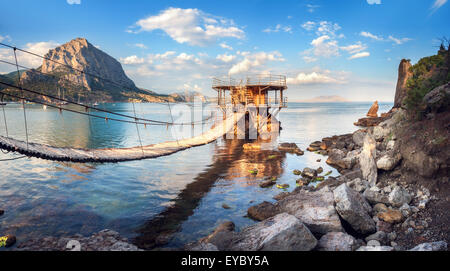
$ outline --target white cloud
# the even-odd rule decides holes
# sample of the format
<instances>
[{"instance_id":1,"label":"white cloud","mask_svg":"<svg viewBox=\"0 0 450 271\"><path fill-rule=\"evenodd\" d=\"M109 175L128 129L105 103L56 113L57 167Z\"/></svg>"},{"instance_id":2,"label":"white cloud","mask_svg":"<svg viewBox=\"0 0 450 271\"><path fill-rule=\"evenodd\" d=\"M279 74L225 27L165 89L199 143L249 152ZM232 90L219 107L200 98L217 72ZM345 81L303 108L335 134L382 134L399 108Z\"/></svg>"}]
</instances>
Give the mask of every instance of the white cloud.
<instances>
[{"instance_id":1,"label":"white cloud","mask_svg":"<svg viewBox=\"0 0 450 271\"><path fill-rule=\"evenodd\" d=\"M274 28L267 28L262 31L268 33L274 32L278 32L283 31L283 32L292 33L292 27L290 26L282 26L281 24L277 24Z\"/></svg>"},{"instance_id":2,"label":"white cloud","mask_svg":"<svg viewBox=\"0 0 450 271\"><path fill-rule=\"evenodd\" d=\"M381 0L367 0L367 3L371 5L376 4L381 4Z\"/></svg>"},{"instance_id":3,"label":"white cloud","mask_svg":"<svg viewBox=\"0 0 450 271\"><path fill-rule=\"evenodd\" d=\"M81 0L67 0L67 3L71 5L75 4L79 4L77 5L81 4Z\"/></svg>"},{"instance_id":4,"label":"white cloud","mask_svg":"<svg viewBox=\"0 0 450 271\"><path fill-rule=\"evenodd\" d=\"M308 63L311 63L317 61L318 59L314 57L308 56L303 56L303 60Z\"/></svg>"},{"instance_id":5,"label":"white cloud","mask_svg":"<svg viewBox=\"0 0 450 271\"><path fill-rule=\"evenodd\" d=\"M341 84L346 83L344 73L340 72L332 76L332 72L327 70L323 71L318 70L307 73L303 72L298 73L295 77L289 77L286 79L288 84L297 85L303 85L324 84Z\"/></svg>"},{"instance_id":6,"label":"white cloud","mask_svg":"<svg viewBox=\"0 0 450 271\"><path fill-rule=\"evenodd\" d=\"M435 1L431 7L430 10L431 8L431 13L433 13L441 7L448 1L446 0L435 0Z\"/></svg>"},{"instance_id":7,"label":"white cloud","mask_svg":"<svg viewBox=\"0 0 450 271\"><path fill-rule=\"evenodd\" d=\"M396 38L391 35L387 38L390 40L394 42L395 44L400 45L413 39L407 38Z\"/></svg>"},{"instance_id":8,"label":"white cloud","mask_svg":"<svg viewBox=\"0 0 450 271\"><path fill-rule=\"evenodd\" d=\"M266 52L260 52L252 54L245 52L238 54L245 56L243 60L238 63L234 65L229 69L228 74L231 75L250 71L252 72L256 69L264 65L270 61L279 61L281 62L286 60L282 56L278 51L268 53Z\"/></svg>"},{"instance_id":9,"label":"white cloud","mask_svg":"<svg viewBox=\"0 0 450 271\"><path fill-rule=\"evenodd\" d=\"M140 20L126 32L131 32L135 33L143 31L153 31L157 29L163 30L165 32L173 39L179 43L186 43L190 45L203 46L215 42L220 38L232 38L243 39L245 35L243 30L235 26L231 20L220 18L215 18L197 9L190 9L172 8L172 7L162 11L157 15L148 17ZM133 32L134 28L139 28Z\"/></svg>"},{"instance_id":10,"label":"white cloud","mask_svg":"<svg viewBox=\"0 0 450 271\"><path fill-rule=\"evenodd\" d=\"M383 37L372 34L369 32L362 31L360 34L361 36L373 39L378 41L382 41L383 39Z\"/></svg>"},{"instance_id":11,"label":"white cloud","mask_svg":"<svg viewBox=\"0 0 450 271\"><path fill-rule=\"evenodd\" d=\"M303 25L302 23L302 27L308 31L310 31L314 29L316 25L316 23L312 21L309 21L305 22Z\"/></svg>"},{"instance_id":12,"label":"white cloud","mask_svg":"<svg viewBox=\"0 0 450 271\"><path fill-rule=\"evenodd\" d=\"M368 52L361 52L357 53L353 55L348 58L350 60L355 59L362 58L370 56L370 53Z\"/></svg>"},{"instance_id":13,"label":"white cloud","mask_svg":"<svg viewBox=\"0 0 450 271\"><path fill-rule=\"evenodd\" d=\"M309 51L315 56L328 58L332 56L338 56L339 54L339 49L338 44L336 40L332 40L328 35L324 35L317 38L312 41L311 44L314 47Z\"/></svg>"},{"instance_id":14,"label":"white cloud","mask_svg":"<svg viewBox=\"0 0 450 271\"><path fill-rule=\"evenodd\" d=\"M226 63L227 63L232 61L237 57L233 55L223 54L224 55L219 55L215 58L218 59Z\"/></svg>"},{"instance_id":15,"label":"white cloud","mask_svg":"<svg viewBox=\"0 0 450 271\"><path fill-rule=\"evenodd\" d=\"M48 41L44 42L28 43L21 48L25 50L39 55L45 56L49 50L58 46L60 44L52 41ZM24 66L28 68L36 68L43 64L43 59L39 57L19 51L17 51L17 56L18 64ZM14 60L14 55L12 50L7 48L0 48L0 58L6 61L14 63L15 59ZM9 72L12 70L14 70L10 65L2 64L0 68L1 72Z\"/></svg>"},{"instance_id":16,"label":"white cloud","mask_svg":"<svg viewBox=\"0 0 450 271\"><path fill-rule=\"evenodd\" d=\"M336 36L336 32L342 28L336 23L334 23L326 21L322 21L318 23L319 27L318 26L316 34L320 36L321 35L328 35L332 37L334 37Z\"/></svg>"},{"instance_id":17,"label":"white cloud","mask_svg":"<svg viewBox=\"0 0 450 271\"><path fill-rule=\"evenodd\" d=\"M0 36L0 42L5 41L11 42L9 41L11 41L11 37L8 35L3 35L5 36L1 35Z\"/></svg>"},{"instance_id":18,"label":"white cloud","mask_svg":"<svg viewBox=\"0 0 450 271\"><path fill-rule=\"evenodd\" d=\"M140 58L135 55L134 55L123 58L120 58L120 62L126 65L132 65L141 64L145 63L145 59L144 58Z\"/></svg>"},{"instance_id":19,"label":"white cloud","mask_svg":"<svg viewBox=\"0 0 450 271\"><path fill-rule=\"evenodd\" d=\"M134 43L134 46L142 49L147 49L148 47L144 44L140 43L136 43L135 45Z\"/></svg>"},{"instance_id":20,"label":"white cloud","mask_svg":"<svg viewBox=\"0 0 450 271\"><path fill-rule=\"evenodd\" d=\"M228 50L233 50L233 48L229 45L225 43L221 43L220 46L221 47Z\"/></svg>"},{"instance_id":21,"label":"white cloud","mask_svg":"<svg viewBox=\"0 0 450 271\"><path fill-rule=\"evenodd\" d=\"M362 51L368 48L367 47L367 46L359 41L355 44L354 44L346 46L340 47L340 49L346 51L351 54L354 54Z\"/></svg>"},{"instance_id":22,"label":"white cloud","mask_svg":"<svg viewBox=\"0 0 450 271\"><path fill-rule=\"evenodd\" d=\"M315 10L316 9L320 7L321 6L317 5L308 4L306 5L308 12L313 13Z\"/></svg>"}]
</instances>

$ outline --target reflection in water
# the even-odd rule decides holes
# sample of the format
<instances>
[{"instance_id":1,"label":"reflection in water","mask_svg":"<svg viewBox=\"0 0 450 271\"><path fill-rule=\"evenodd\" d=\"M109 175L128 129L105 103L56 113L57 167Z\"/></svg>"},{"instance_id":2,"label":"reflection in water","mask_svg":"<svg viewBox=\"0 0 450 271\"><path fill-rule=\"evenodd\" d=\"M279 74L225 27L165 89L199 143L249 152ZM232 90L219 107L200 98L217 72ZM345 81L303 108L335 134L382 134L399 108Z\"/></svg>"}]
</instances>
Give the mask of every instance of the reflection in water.
<instances>
[{"instance_id":1,"label":"reflection in water","mask_svg":"<svg viewBox=\"0 0 450 271\"><path fill-rule=\"evenodd\" d=\"M134 243L140 247L146 249L151 249L157 246L166 244L173 233L177 232L180 228L183 222L189 218L194 212L203 198L211 189L216 181L220 179L226 180L237 179L242 180L241 186L254 185L265 177L270 176L280 177L283 172L282 162L286 157L286 153L273 150L253 151L244 151L242 145L247 142L244 140L232 139L234 140L225 140L225 146L215 149L214 162L209 166L207 170L195 177L193 182L187 185L167 209L154 217L137 230L139 235L134 239ZM253 169L257 169L257 174L250 173Z\"/></svg>"}]
</instances>

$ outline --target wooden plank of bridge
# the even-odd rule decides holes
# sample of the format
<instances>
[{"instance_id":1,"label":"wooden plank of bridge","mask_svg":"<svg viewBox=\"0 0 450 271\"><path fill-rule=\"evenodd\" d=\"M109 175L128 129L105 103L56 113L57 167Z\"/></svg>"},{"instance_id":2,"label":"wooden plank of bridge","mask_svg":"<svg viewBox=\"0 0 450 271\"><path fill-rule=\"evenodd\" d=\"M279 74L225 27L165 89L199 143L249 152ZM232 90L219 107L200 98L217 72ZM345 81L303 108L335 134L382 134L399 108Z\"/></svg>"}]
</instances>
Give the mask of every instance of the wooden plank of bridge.
<instances>
[{"instance_id":1,"label":"wooden plank of bridge","mask_svg":"<svg viewBox=\"0 0 450 271\"><path fill-rule=\"evenodd\" d=\"M214 141L233 129L235 124L246 115L243 113L235 113L236 118L232 117L224 120L218 123L209 130L202 134L191 138L165 142L151 145L126 148L92 149L85 149L61 147L56 147L48 145L29 142L28 147L26 142L6 137L0 136L0 148L5 150L17 152L29 156L50 160L80 162L97 162L101 163L108 162L117 162L146 159L166 156L185 149L193 147L207 144Z\"/></svg>"}]
</instances>

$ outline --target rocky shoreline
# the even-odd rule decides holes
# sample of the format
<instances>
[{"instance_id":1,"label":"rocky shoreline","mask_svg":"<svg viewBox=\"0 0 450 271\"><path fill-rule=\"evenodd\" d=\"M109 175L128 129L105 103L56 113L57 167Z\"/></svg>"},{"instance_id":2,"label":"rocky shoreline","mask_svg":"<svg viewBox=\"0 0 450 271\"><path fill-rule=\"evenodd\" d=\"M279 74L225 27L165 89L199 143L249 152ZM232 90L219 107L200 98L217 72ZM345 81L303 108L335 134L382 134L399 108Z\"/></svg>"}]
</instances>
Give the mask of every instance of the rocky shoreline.
<instances>
[{"instance_id":1,"label":"rocky shoreline","mask_svg":"<svg viewBox=\"0 0 450 271\"><path fill-rule=\"evenodd\" d=\"M232 221L228 221L221 225L210 235L196 242L187 244L185 249L192 251L240 251L244 250L255 251L263 250L282 251L294 250L303 251L315 250L324 251L429 251L448 250L448 245L450 232L449 225L450 191L448 181L449 146L448 141L448 126L450 115L441 100L450 93L448 83L442 96L442 87L430 92L424 99L429 113L427 119L421 122L413 121L407 111L401 108L395 108L381 117L368 121L359 119L358 124L365 123L367 127L350 134L330 137L312 143L306 150L327 156L327 163L336 168L342 174L338 178L319 176L324 170L307 168L292 172L302 178L297 180L298 187L292 192L284 192L274 197L276 203L264 202L248 208L248 217L261 222L237 232ZM315 187L308 184L320 181ZM432 136L428 131L435 131Z\"/></svg>"}]
</instances>

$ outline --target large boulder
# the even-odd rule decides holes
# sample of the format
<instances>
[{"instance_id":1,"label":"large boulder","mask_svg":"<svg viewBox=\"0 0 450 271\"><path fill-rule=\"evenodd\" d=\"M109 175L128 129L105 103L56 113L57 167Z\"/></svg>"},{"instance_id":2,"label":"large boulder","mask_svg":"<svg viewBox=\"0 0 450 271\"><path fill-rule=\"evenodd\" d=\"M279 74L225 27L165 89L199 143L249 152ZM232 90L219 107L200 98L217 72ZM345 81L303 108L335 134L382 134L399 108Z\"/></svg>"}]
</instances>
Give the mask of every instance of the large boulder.
<instances>
[{"instance_id":1,"label":"large boulder","mask_svg":"<svg viewBox=\"0 0 450 271\"><path fill-rule=\"evenodd\" d=\"M363 178L367 180L371 186L375 185L377 181L377 166L375 161L376 157L376 143L374 139L368 133L364 139L364 144L361 152L358 157L359 157L359 162L360 166L363 176Z\"/></svg>"},{"instance_id":2,"label":"large boulder","mask_svg":"<svg viewBox=\"0 0 450 271\"><path fill-rule=\"evenodd\" d=\"M342 184L333 191L337 211L342 218L350 224L353 229L363 234L371 233L376 231L376 227L375 223L369 214L371 213L372 209L370 205L364 198L362 195L348 187L346 184Z\"/></svg>"},{"instance_id":3,"label":"large boulder","mask_svg":"<svg viewBox=\"0 0 450 271\"><path fill-rule=\"evenodd\" d=\"M353 133L352 137L353 141L357 146L362 147L364 143L364 139L367 133L366 130L362 129L360 129Z\"/></svg>"},{"instance_id":4,"label":"large boulder","mask_svg":"<svg viewBox=\"0 0 450 271\"><path fill-rule=\"evenodd\" d=\"M331 149L329 152L329 156L326 162L327 164L343 168L345 167L343 159L347 156L346 155L343 150L337 149Z\"/></svg>"},{"instance_id":5,"label":"large boulder","mask_svg":"<svg viewBox=\"0 0 450 271\"><path fill-rule=\"evenodd\" d=\"M293 216L286 213L276 215L276 216L244 229L236 235L234 242L230 245L230 250L237 251L308 251L314 249L317 244L317 240L305 225L300 220Z\"/></svg>"},{"instance_id":6,"label":"large boulder","mask_svg":"<svg viewBox=\"0 0 450 271\"><path fill-rule=\"evenodd\" d=\"M363 195L370 203L374 205L378 203L389 204L390 204L389 198L387 194L383 193L385 192L381 190L376 186L372 186L374 187L369 188L364 191Z\"/></svg>"},{"instance_id":7,"label":"large boulder","mask_svg":"<svg viewBox=\"0 0 450 271\"><path fill-rule=\"evenodd\" d=\"M343 230L339 217L334 206L334 199L333 194L328 187L325 187L318 191L310 192L303 189L279 201L276 205L280 212L285 212L293 215L305 224L312 232L322 234L330 232L339 232Z\"/></svg>"},{"instance_id":8,"label":"large boulder","mask_svg":"<svg viewBox=\"0 0 450 271\"><path fill-rule=\"evenodd\" d=\"M366 115L367 117L371 117L376 118L378 117L378 110L379 108L378 101L375 101L373 105L371 107Z\"/></svg>"},{"instance_id":9,"label":"large boulder","mask_svg":"<svg viewBox=\"0 0 450 271\"><path fill-rule=\"evenodd\" d=\"M398 72L398 78L394 102L394 108L402 107L402 103L407 93L407 86L406 84L408 79L412 76L412 72L410 70L411 66L410 60L402 59L399 65Z\"/></svg>"},{"instance_id":10,"label":"large boulder","mask_svg":"<svg viewBox=\"0 0 450 271\"><path fill-rule=\"evenodd\" d=\"M318 243L317 250L322 251L352 251L356 249L357 244L357 240L352 236L342 232L329 232L321 237Z\"/></svg>"}]
</instances>

